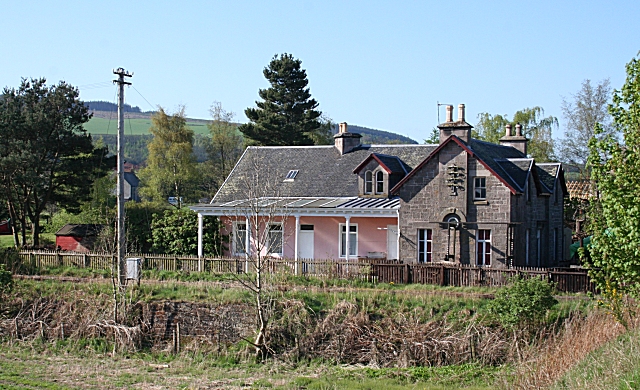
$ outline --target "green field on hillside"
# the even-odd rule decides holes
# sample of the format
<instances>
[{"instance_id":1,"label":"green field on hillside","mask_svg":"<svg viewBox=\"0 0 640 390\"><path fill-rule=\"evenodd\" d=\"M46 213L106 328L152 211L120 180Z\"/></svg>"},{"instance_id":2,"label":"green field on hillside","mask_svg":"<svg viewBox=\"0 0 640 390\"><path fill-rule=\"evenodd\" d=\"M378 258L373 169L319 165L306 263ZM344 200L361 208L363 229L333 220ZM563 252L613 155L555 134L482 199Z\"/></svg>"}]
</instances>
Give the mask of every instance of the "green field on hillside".
<instances>
[{"instance_id":1,"label":"green field on hillside","mask_svg":"<svg viewBox=\"0 0 640 390\"><path fill-rule=\"evenodd\" d=\"M89 122L84 125L89 134L109 134L113 135L117 134L117 118L114 112L114 118L110 120L96 117L91 118ZM151 125L151 119L125 119L125 135L144 135L149 134L149 129ZM205 123L187 122L187 125L193 130L195 134L208 135L209 131Z\"/></svg>"}]
</instances>

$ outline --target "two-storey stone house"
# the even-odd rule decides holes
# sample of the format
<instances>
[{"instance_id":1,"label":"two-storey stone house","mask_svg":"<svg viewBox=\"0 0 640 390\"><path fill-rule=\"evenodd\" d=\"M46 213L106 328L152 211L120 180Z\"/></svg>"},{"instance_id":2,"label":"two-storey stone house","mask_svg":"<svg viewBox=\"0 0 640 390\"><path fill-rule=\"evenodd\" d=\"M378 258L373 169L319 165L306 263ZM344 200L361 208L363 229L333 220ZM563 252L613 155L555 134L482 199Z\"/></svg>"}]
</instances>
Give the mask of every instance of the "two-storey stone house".
<instances>
[{"instance_id":1,"label":"two-storey stone house","mask_svg":"<svg viewBox=\"0 0 640 390\"><path fill-rule=\"evenodd\" d=\"M259 250L264 254L276 257L354 259L360 257L383 257L409 262L450 262L494 267L519 266L556 266L564 259L563 202L566 191L561 163L537 163L526 155L527 141L518 125L513 135L509 126L499 145L471 139L471 126L464 120L464 105L460 105L458 120L453 122L453 107L448 105L446 121L439 125L441 142L437 145L361 145L359 134L349 132L346 123L341 124L339 133L334 136L335 145L299 147L249 147L211 202L190 207L199 214L201 234L203 215L215 215L220 217L230 238L229 255L249 256ZM267 239L266 245L257 245L262 236ZM201 238L198 252L202 255Z\"/></svg>"}]
</instances>

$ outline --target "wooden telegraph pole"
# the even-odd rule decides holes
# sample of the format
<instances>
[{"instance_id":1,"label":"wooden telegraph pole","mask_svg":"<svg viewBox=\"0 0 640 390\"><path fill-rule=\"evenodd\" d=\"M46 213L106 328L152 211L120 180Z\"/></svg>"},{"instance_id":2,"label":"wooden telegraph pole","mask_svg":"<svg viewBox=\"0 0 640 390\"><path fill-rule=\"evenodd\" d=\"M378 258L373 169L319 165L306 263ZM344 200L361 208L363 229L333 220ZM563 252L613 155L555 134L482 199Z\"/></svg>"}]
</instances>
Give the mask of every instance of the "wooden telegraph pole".
<instances>
[{"instance_id":1,"label":"wooden telegraph pole","mask_svg":"<svg viewBox=\"0 0 640 390\"><path fill-rule=\"evenodd\" d=\"M125 224L124 195L124 86L132 83L125 81L125 77L132 77L134 73L129 73L122 68L119 68L113 71L119 78L113 82L118 84L118 126L117 149L117 237L118 279L120 288L124 287L126 280L126 265L125 261L126 249Z\"/></svg>"}]
</instances>

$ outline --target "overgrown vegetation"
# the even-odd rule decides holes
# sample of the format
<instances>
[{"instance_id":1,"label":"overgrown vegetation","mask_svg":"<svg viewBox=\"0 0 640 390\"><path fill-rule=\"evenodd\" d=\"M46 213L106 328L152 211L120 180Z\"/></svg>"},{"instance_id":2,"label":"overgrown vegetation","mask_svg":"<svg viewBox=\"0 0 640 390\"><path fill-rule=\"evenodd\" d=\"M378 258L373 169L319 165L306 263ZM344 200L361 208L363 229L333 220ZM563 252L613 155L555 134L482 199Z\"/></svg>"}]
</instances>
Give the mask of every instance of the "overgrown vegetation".
<instances>
[{"instance_id":1,"label":"overgrown vegetation","mask_svg":"<svg viewBox=\"0 0 640 390\"><path fill-rule=\"evenodd\" d=\"M253 295L238 287L232 276L148 270L140 287L131 286L127 300L133 303L127 313L127 324L110 323L110 286L107 279L96 279L92 282L74 282L16 280L9 311L0 318L0 364L29 350L55 361L64 359L73 366L75 359L102 361L107 355L124 357L143 369L130 371L131 377L122 378L115 367L107 375L124 388L136 383L158 383L158 376L190 378L182 384L211 383L218 387L241 383L256 387L297 388L360 388L364 382L371 388L398 388L409 385L430 388L494 388L498 386L524 388L525 384L540 383L542 377L557 378L603 340L595 332L613 337L621 331L605 323L608 317L600 313L589 299L562 299L543 316L534 315L538 329L531 341L515 348L510 330L493 321L490 294L508 295L488 288L462 289L432 286L355 283L288 276L274 286L276 293L266 307L271 318L265 334L273 356L267 365L253 363L253 346L240 337L232 344L216 345L214 335L191 336L185 324L182 350L176 356L169 347L171 340L149 337L148 306L164 302L193 302L201 308L240 305L251 311ZM51 269L50 273L81 277L87 270ZM93 382L91 371L78 369L82 381L101 389L101 384ZM6 374L0 380L24 385L21 375ZM550 291L539 286L527 289L520 286L519 291L530 291L524 297ZM592 342L579 342L578 333L591 328ZM568 361L554 374L549 373L558 362L552 358ZM16 363L11 363L5 373L17 373ZM573 360L565 357L571 349L571 343L580 344L573 347ZM46 376L34 375L31 379L47 381ZM254 375L241 374L249 369ZM109 358L115 365L120 359ZM24 360L35 363L35 357ZM514 292L514 286L504 290Z\"/></svg>"},{"instance_id":2,"label":"overgrown vegetation","mask_svg":"<svg viewBox=\"0 0 640 390\"><path fill-rule=\"evenodd\" d=\"M638 223L640 216L640 141L640 59L635 58L626 66L627 78L622 90L613 92L613 103L609 108L613 121L614 129L621 132L623 136L622 142L600 125L596 126L595 135L589 143L590 155L588 161L588 165L599 196L592 200L591 208L588 214L592 236L589 257L585 259L591 278L603 293L604 304L620 323L628 327L637 306L635 300L640 298L640 229Z\"/></svg>"}]
</instances>

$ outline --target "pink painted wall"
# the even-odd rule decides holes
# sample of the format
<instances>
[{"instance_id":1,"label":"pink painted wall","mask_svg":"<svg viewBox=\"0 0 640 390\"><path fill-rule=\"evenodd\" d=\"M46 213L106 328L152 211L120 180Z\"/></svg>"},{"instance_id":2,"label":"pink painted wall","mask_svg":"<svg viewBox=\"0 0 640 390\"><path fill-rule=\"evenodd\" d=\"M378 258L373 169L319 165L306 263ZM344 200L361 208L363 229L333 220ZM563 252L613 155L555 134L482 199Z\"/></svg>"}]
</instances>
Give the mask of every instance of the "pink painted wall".
<instances>
[{"instance_id":1,"label":"pink painted wall","mask_svg":"<svg viewBox=\"0 0 640 390\"><path fill-rule=\"evenodd\" d=\"M318 217L300 216L300 224L309 224L314 225L314 258L319 259L339 259L339 224L346 222L344 217ZM357 253L358 257L366 257L369 252L387 252L387 225L397 225L397 218L352 217L349 223L358 225L358 244ZM284 220L284 239L283 256L292 259L295 255L295 217L289 217ZM224 227L223 234L231 234L231 220L227 217L221 217ZM224 255L231 255L227 250ZM278 219L272 222L282 221Z\"/></svg>"}]
</instances>

